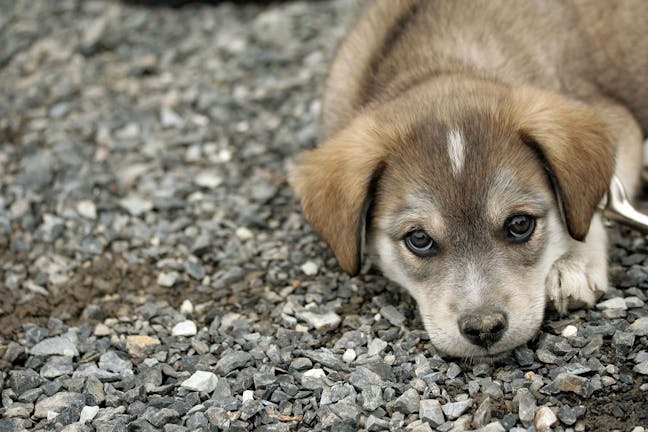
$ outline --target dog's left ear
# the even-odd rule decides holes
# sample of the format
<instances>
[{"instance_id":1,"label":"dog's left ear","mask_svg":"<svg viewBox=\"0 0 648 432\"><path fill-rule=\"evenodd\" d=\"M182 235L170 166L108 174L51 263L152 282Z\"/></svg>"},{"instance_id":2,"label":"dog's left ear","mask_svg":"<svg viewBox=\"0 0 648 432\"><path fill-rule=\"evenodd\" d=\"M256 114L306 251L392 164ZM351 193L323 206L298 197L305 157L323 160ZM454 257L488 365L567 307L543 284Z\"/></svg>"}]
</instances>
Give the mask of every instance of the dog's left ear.
<instances>
[{"instance_id":1,"label":"dog's left ear","mask_svg":"<svg viewBox=\"0 0 648 432\"><path fill-rule=\"evenodd\" d=\"M533 147L539 154L548 171L561 204L569 234L575 239L583 241L589 230L590 222L597 207L610 185L615 163L615 145L613 137L607 125L592 107L550 92L528 88L515 88L512 94L512 118L523 141Z\"/></svg>"},{"instance_id":2,"label":"dog's left ear","mask_svg":"<svg viewBox=\"0 0 648 432\"><path fill-rule=\"evenodd\" d=\"M386 153L377 130L376 121L368 115L364 115L352 121L344 130L339 132L318 148L301 154L296 167L291 171L289 180L300 200L304 216L326 243L330 246L343 270L352 275L358 274L361 266L362 250L364 239L365 219L370 200L371 187L385 161Z\"/></svg>"}]
</instances>

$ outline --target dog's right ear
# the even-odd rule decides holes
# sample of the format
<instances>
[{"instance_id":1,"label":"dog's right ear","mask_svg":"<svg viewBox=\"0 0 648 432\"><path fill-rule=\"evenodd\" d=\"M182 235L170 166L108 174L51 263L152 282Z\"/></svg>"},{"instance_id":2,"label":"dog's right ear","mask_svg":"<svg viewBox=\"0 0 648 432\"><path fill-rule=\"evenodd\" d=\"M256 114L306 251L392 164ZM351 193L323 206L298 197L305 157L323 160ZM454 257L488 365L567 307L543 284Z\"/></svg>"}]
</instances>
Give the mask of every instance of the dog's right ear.
<instances>
[{"instance_id":1,"label":"dog's right ear","mask_svg":"<svg viewBox=\"0 0 648 432\"><path fill-rule=\"evenodd\" d=\"M361 266L366 214L371 199L370 190L385 162L386 156L385 145L381 142L376 125L376 121L369 115L364 115L355 119L344 129L329 139L319 148L300 154L297 165L290 174L290 182L300 200L304 216L326 243L330 246L343 270L352 275L358 274Z\"/></svg>"}]
</instances>

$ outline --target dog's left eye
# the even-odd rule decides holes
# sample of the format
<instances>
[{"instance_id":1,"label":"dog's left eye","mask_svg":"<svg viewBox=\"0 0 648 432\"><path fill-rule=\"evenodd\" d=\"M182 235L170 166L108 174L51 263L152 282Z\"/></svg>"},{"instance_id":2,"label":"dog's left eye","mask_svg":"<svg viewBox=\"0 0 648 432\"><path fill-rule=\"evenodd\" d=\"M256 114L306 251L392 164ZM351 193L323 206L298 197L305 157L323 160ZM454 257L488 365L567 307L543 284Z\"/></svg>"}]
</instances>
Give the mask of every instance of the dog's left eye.
<instances>
[{"instance_id":1,"label":"dog's left eye","mask_svg":"<svg viewBox=\"0 0 648 432\"><path fill-rule=\"evenodd\" d=\"M529 239L535 228L535 218L532 216L524 214L514 215L506 220L504 227L505 234L509 241L516 242L523 242Z\"/></svg>"},{"instance_id":2,"label":"dog's left eye","mask_svg":"<svg viewBox=\"0 0 648 432\"><path fill-rule=\"evenodd\" d=\"M435 243L433 240L424 230L415 230L408 233L405 237L405 243L407 247L411 252L420 257L426 257L436 254L436 248Z\"/></svg>"}]
</instances>

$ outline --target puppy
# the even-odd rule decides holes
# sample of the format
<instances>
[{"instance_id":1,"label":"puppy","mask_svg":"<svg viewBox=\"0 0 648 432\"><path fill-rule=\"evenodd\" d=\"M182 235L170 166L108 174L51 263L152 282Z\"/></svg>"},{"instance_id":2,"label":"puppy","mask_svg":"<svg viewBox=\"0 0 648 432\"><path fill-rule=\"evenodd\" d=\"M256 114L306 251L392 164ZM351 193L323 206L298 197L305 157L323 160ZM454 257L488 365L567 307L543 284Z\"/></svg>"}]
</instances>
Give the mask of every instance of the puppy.
<instances>
[{"instance_id":1,"label":"puppy","mask_svg":"<svg viewBox=\"0 0 648 432\"><path fill-rule=\"evenodd\" d=\"M424 324L435 347L451 356L496 357L531 339L539 328L547 303L563 314L569 308L591 306L607 288L606 234L597 207L615 174L631 194L637 189L642 160L642 136L648 126L648 1L553 0L513 2L503 0L371 0L340 47L331 69L324 95L323 120L324 144L302 155L290 177L306 218L333 250L342 269L352 275L358 274L365 248L388 278L403 286L417 300Z\"/></svg>"}]
</instances>

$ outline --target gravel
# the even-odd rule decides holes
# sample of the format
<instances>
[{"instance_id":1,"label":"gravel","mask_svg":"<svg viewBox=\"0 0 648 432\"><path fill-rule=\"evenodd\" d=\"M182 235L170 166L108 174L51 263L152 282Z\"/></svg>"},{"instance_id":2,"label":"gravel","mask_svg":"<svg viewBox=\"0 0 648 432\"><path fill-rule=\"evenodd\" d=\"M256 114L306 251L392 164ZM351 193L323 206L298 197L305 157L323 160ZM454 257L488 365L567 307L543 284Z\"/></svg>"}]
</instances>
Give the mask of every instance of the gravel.
<instances>
[{"instance_id":1,"label":"gravel","mask_svg":"<svg viewBox=\"0 0 648 432\"><path fill-rule=\"evenodd\" d=\"M230 431L391 430L423 431L635 430L648 424L648 242L636 232L611 228L611 290L590 310L575 310L563 318L550 311L537 337L502 360L445 359L430 343L412 299L370 268L354 279L342 273L329 251L303 219L285 177L298 151L317 145L320 94L327 65L356 7L348 0L309 2L195 2L176 8L145 1L113 2L70 0L34 2L21 0L5 3L0 19L0 293L0 431L44 430L63 431Z\"/></svg>"}]
</instances>

